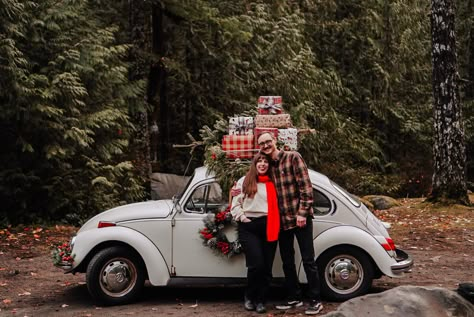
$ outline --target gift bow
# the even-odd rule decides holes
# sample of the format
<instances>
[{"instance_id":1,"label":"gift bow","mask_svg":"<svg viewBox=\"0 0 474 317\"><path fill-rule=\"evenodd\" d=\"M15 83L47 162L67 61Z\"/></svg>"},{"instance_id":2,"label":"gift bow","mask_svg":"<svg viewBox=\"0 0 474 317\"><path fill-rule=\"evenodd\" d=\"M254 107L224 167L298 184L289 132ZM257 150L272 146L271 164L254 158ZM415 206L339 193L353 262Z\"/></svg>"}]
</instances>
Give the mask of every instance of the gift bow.
<instances>
[{"instance_id":1,"label":"gift bow","mask_svg":"<svg viewBox=\"0 0 474 317\"><path fill-rule=\"evenodd\" d=\"M265 110L267 110L271 113L277 113L282 111L282 108L280 104L271 104L265 103L267 104L262 104L258 105L258 108Z\"/></svg>"},{"instance_id":2,"label":"gift bow","mask_svg":"<svg viewBox=\"0 0 474 317\"><path fill-rule=\"evenodd\" d=\"M251 121L250 123L248 119L241 118L237 118L237 121L232 123L232 128L239 134L242 132L246 132L248 129L252 129L253 128L253 124Z\"/></svg>"}]
</instances>

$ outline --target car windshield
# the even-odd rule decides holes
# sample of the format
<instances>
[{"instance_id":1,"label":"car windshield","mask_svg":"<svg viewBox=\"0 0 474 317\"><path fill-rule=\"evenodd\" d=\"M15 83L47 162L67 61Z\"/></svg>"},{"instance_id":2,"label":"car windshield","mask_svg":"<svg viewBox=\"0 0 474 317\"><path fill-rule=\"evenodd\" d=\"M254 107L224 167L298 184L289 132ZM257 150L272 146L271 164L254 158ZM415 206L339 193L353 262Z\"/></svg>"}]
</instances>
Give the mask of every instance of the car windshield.
<instances>
[{"instance_id":1,"label":"car windshield","mask_svg":"<svg viewBox=\"0 0 474 317\"><path fill-rule=\"evenodd\" d=\"M349 193L344 189L343 188L332 181L331 182L331 183L335 189L343 195L346 199L350 201L350 203L354 205L356 207L360 207L361 203L358 198L353 195Z\"/></svg>"},{"instance_id":2,"label":"car windshield","mask_svg":"<svg viewBox=\"0 0 474 317\"><path fill-rule=\"evenodd\" d=\"M181 192L175 196L173 198L177 200L181 198L186 191L192 181L194 177L194 173L195 175L194 171L193 174L190 176L188 181L187 184L186 184Z\"/></svg>"}]
</instances>

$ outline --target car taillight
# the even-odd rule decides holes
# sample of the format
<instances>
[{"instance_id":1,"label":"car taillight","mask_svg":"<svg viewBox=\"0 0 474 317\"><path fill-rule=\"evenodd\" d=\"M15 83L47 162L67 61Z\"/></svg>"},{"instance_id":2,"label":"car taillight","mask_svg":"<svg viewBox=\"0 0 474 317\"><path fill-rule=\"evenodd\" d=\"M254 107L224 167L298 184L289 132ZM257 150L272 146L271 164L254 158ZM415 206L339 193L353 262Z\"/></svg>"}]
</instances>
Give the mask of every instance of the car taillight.
<instances>
[{"instance_id":1,"label":"car taillight","mask_svg":"<svg viewBox=\"0 0 474 317\"><path fill-rule=\"evenodd\" d=\"M100 221L98 224L98 228L102 228L116 226L116 224L112 222Z\"/></svg>"},{"instance_id":2,"label":"car taillight","mask_svg":"<svg viewBox=\"0 0 474 317\"><path fill-rule=\"evenodd\" d=\"M383 248L387 251L394 251L396 249L394 241L390 238L386 238L387 243L382 244Z\"/></svg>"}]
</instances>

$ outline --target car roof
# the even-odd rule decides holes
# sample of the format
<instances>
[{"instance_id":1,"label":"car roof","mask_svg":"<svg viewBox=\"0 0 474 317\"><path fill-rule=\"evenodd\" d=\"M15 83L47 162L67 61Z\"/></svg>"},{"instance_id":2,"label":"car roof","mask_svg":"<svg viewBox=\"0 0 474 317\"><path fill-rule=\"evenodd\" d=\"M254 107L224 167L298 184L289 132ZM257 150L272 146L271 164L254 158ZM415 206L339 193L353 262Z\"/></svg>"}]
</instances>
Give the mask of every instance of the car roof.
<instances>
[{"instance_id":1,"label":"car roof","mask_svg":"<svg viewBox=\"0 0 474 317\"><path fill-rule=\"evenodd\" d=\"M203 179L215 177L215 176L214 172L210 171L207 167L203 166L196 168L194 172L196 178L199 179Z\"/></svg>"},{"instance_id":2,"label":"car roof","mask_svg":"<svg viewBox=\"0 0 474 317\"><path fill-rule=\"evenodd\" d=\"M311 169L308 169L309 173L312 183L320 185L326 185L330 186L330 182L329 178L325 175L315 171ZM196 179L202 179L211 178L215 176L214 173L204 166L202 166L195 169L195 173Z\"/></svg>"},{"instance_id":3,"label":"car roof","mask_svg":"<svg viewBox=\"0 0 474 317\"><path fill-rule=\"evenodd\" d=\"M311 169L308 169L309 173L312 183L330 185L330 179L325 175L321 173L315 171Z\"/></svg>"}]
</instances>

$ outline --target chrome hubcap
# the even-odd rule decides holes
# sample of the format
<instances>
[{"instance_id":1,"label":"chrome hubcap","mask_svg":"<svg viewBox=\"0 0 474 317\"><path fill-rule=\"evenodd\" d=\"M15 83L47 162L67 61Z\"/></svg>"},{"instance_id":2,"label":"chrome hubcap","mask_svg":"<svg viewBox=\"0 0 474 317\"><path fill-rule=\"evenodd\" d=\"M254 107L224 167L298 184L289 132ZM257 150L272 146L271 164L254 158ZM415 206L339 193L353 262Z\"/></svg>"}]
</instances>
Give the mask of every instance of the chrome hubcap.
<instances>
[{"instance_id":1,"label":"chrome hubcap","mask_svg":"<svg viewBox=\"0 0 474 317\"><path fill-rule=\"evenodd\" d=\"M360 287L364 277L364 272L361 265L357 259L351 256L345 255L339 255L331 260L326 267L325 272L325 276L330 288L334 291L342 294L351 293L355 290Z\"/></svg>"},{"instance_id":2,"label":"chrome hubcap","mask_svg":"<svg viewBox=\"0 0 474 317\"><path fill-rule=\"evenodd\" d=\"M114 259L106 263L103 268L101 272L101 278L100 283L102 290L110 296L115 297L119 297L124 295L129 292L136 282L137 278L137 274L135 266L130 262L126 259Z\"/></svg>"}]
</instances>

